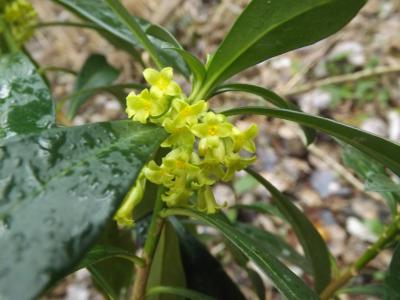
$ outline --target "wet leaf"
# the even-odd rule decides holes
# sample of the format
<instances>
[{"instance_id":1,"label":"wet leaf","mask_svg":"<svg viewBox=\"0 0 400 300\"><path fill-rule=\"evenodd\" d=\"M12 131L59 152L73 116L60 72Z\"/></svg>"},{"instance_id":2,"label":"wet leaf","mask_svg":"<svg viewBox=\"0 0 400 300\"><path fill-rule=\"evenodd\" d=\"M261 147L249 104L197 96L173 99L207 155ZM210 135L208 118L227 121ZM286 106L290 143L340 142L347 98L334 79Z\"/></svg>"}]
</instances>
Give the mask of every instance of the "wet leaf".
<instances>
[{"instance_id":1,"label":"wet leaf","mask_svg":"<svg viewBox=\"0 0 400 300\"><path fill-rule=\"evenodd\" d=\"M50 92L44 80L37 72L33 63L22 52L0 56L0 140L17 135L26 134L37 132L50 127L55 121L55 117L53 104Z\"/></svg>"},{"instance_id":2,"label":"wet leaf","mask_svg":"<svg viewBox=\"0 0 400 300\"><path fill-rule=\"evenodd\" d=\"M3 160L0 166L0 259L0 298L21 300L36 298L44 289L69 272L71 268L77 264L84 254L96 240L108 221L116 211L125 194L132 185L140 170L154 152L165 137L164 131L159 127L142 125L129 121L94 124L70 128L55 128L21 138L13 138L0 143L0 152Z\"/></svg>"}]
</instances>

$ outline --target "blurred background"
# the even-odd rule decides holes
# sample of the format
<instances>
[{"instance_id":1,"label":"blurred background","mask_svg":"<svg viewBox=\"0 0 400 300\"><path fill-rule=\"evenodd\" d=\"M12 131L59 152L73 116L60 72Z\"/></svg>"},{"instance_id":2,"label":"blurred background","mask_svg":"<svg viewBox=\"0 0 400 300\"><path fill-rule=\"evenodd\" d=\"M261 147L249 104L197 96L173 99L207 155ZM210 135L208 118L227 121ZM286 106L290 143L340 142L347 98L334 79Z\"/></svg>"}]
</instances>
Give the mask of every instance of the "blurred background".
<instances>
[{"instance_id":1,"label":"blurred background","mask_svg":"<svg viewBox=\"0 0 400 300\"><path fill-rule=\"evenodd\" d=\"M253 83L273 90L296 103L306 112L320 115L353 125L400 143L400 0L370 0L358 16L339 33L319 43L275 58L243 72L235 81ZM247 117L237 120L238 126L246 127L251 123L257 123L260 129L257 139L258 146L256 167L268 179L303 209L320 231L341 266L353 262L380 233L390 214L384 199L380 194L366 190L364 182L345 166L339 145L332 139L320 134L315 144L307 149L304 145L299 127L292 123L264 117ZM207 55L214 51L248 1L240 0L125 0L124 3L132 13L168 28L185 47L204 61ZM67 27L46 27L38 29L27 46L30 52L41 66L59 66L79 71L85 60L93 53L105 54L109 63L122 71L117 82L141 81L141 66L127 54L116 49L94 31ZM247 175L239 173L232 184L220 184L215 187L215 197L231 204L249 204L267 200L270 194ZM97 94L83 107L70 125L98 122L126 117L118 101L111 94ZM87 271L78 272L59 284L45 299L89 300L103 298L94 288ZM283 235L290 244L300 250L299 245L289 227L275 217L243 211L236 217L260 227ZM216 240L210 243L211 252L223 262L232 278L237 282L249 299L256 299L243 272L232 264L232 259L222 244ZM41 21L75 21L79 20L62 8L46 0L32 0ZM55 99L61 99L73 90L75 77L65 73L52 72L47 74L50 81ZM390 261L390 252L384 251L365 270L356 280L361 284L383 277L383 273L376 270L384 270ZM264 104L258 99L247 94L227 94L211 100L212 105L227 107L249 104ZM265 299L280 299L270 287ZM344 297L341 299L375 299L364 297ZM189 90L189 86L182 77L177 79ZM264 278L267 287L273 286ZM293 266L292 271L302 272Z\"/></svg>"}]
</instances>

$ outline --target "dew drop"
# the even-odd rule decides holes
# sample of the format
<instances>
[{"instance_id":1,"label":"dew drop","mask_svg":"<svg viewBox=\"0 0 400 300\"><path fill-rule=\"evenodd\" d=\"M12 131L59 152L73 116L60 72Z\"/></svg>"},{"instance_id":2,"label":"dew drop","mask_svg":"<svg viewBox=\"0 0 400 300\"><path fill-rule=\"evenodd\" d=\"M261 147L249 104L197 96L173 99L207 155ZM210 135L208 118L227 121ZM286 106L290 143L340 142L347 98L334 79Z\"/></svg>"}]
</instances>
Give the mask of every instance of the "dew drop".
<instances>
[{"instance_id":1,"label":"dew drop","mask_svg":"<svg viewBox=\"0 0 400 300\"><path fill-rule=\"evenodd\" d=\"M11 89L11 88L10 84L6 82L2 82L1 84L0 82L0 99L3 99L9 96Z\"/></svg>"}]
</instances>

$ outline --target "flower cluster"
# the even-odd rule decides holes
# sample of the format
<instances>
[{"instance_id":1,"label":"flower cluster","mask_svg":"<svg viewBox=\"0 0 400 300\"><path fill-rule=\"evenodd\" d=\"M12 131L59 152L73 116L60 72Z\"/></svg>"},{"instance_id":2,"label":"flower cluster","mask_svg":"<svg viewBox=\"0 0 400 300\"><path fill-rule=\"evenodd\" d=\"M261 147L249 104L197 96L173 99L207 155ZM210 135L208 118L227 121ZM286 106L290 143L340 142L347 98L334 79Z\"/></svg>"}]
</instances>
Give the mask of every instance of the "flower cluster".
<instances>
[{"instance_id":1,"label":"flower cluster","mask_svg":"<svg viewBox=\"0 0 400 300\"><path fill-rule=\"evenodd\" d=\"M0 6L1 16L7 24L11 32L14 39L18 45L22 45L25 42L32 36L33 32L33 28L37 21L37 15L32 5L29 1L25 0L0 0Z\"/></svg>"},{"instance_id":2,"label":"flower cluster","mask_svg":"<svg viewBox=\"0 0 400 300\"><path fill-rule=\"evenodd\" d=\"M154 161L150 161L144 169L143 174L150 182L165 186L166 190L161 199L170 207L184 207L191 206L208 213L215 213L218 207L210 187L219 180L230 181L236 171L243 169L255 161L255 157L244 153L254 153L256 148L253 140L258 131L257 125L253 125L242 131L229 123L224 115L209 111L208 103L203 100L191 101L185 96L180 87L173 79L173 69L168 67L158 71L148 68L144 72L144 77L151 87L138 94L132 92L128 95L126 112L131 119L143 123L154 123L162 126L171 135L160 145L171 149L159 165ZM198 197L192 197L195 193Z\"/></svg>"}]
</instances>

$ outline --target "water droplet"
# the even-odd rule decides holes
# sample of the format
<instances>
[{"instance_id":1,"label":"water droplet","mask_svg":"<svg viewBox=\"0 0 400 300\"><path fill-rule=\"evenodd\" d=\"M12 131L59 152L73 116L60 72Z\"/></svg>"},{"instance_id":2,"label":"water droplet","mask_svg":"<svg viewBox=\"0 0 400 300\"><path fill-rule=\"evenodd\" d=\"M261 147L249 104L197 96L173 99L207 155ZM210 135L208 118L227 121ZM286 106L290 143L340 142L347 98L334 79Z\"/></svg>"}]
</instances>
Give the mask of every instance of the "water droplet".
<instances>
[{"instance_id":1,"label":"water droplet","mask_svg":"<svg viewBox=\"0 0 400 300\"><path fill-rule=\"evenodd\" d=\"M11 87L9 83L7 82L3 82L1 83L0 84L0 99L3 99L9 96L11 89Z\"/></svg>"}]
</instances>

